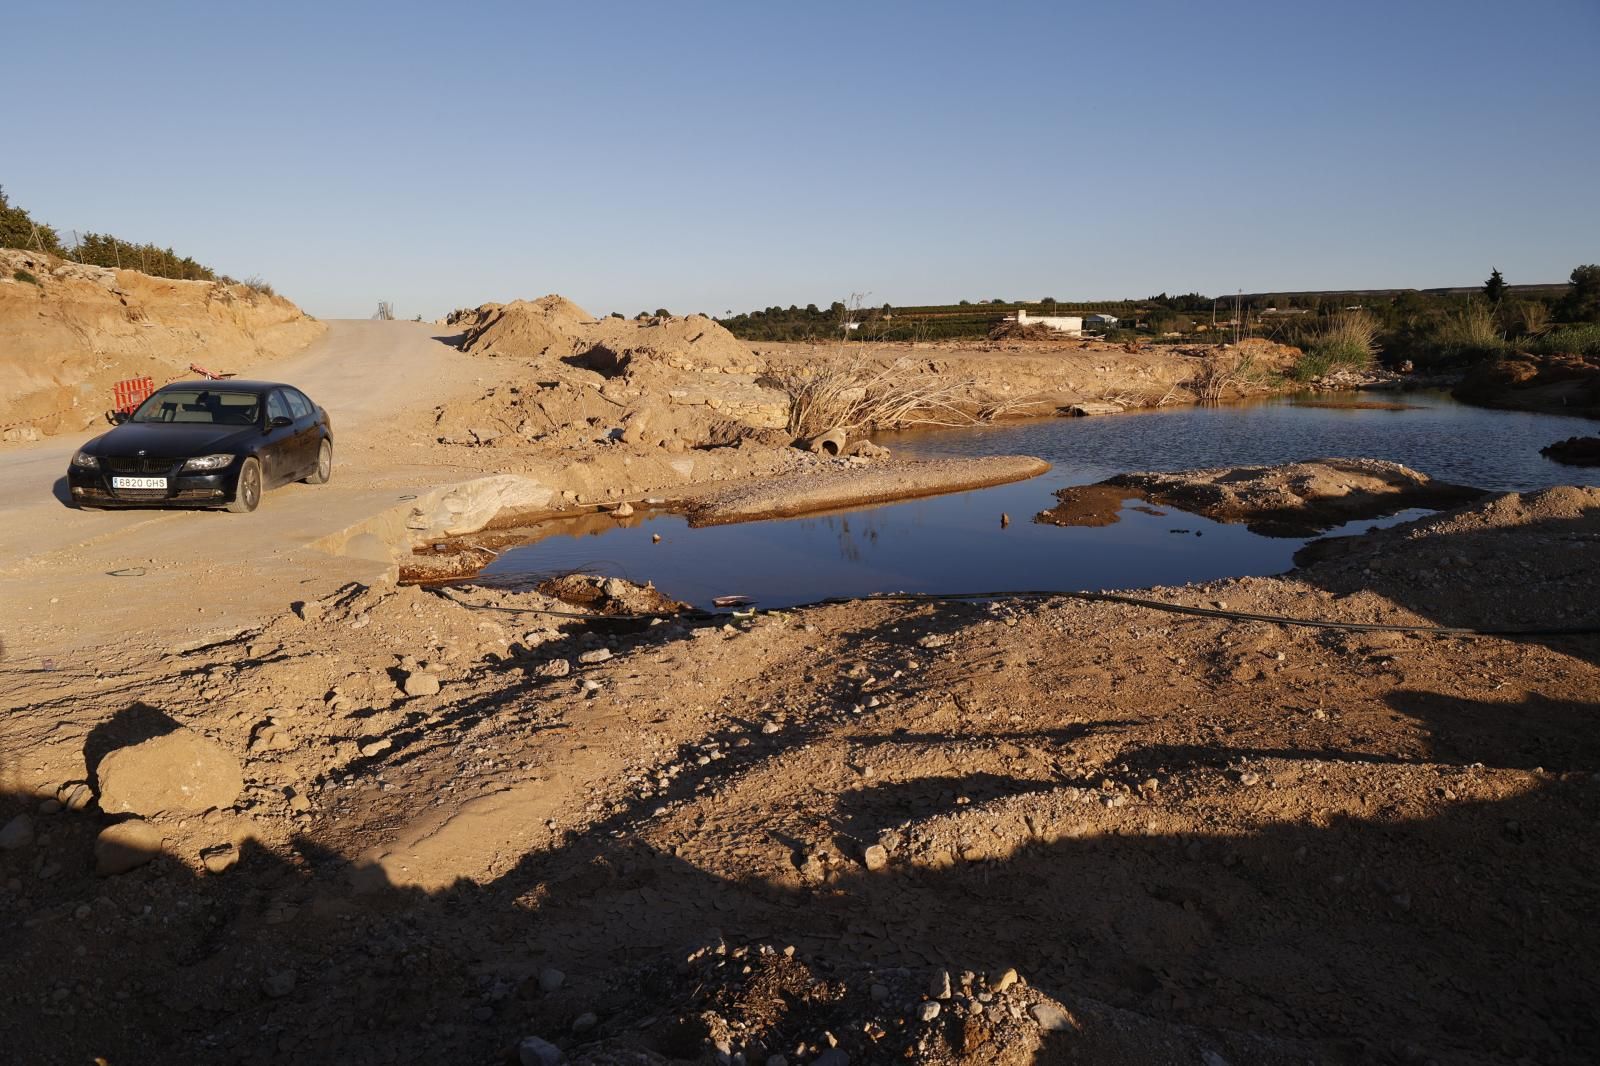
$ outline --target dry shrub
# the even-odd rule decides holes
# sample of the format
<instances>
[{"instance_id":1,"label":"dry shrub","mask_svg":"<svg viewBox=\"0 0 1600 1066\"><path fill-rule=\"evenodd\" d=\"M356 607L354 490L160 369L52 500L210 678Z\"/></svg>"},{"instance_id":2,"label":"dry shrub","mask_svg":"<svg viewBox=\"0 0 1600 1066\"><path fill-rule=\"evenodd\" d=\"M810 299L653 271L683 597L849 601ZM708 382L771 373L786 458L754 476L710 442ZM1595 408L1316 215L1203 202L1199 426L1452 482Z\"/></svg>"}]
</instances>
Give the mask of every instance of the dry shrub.
<instances>
[{"instance_id":1,"label":"dry shrub","mask_svg":"<svg viewBox=\"0 0 1600 1066\"><path fill-rule=\"evenodd\" d=\"M1518 314L1522 331L1526 336L1537 337L1547 332L1551 324L1551 312L1548 304L1537 301L1528 301L1519 305Z\"/></svg>"},{"instance_id":2,"label":"dry shrub","mask_svg":"<svg viewBox=\"0 0 1600 1066\"><path fill-rule=\"evenodd\" d=\"M1472 352L1491 351L1504 347L1504 340L1490 308L1485 304L1475 300L1470 300L1461 310L1446 316L1440 338L1448 349Z\"/></svg>"},{"instance_id":3,"label":"dry shrub","mask_svg":"<svg viewBox=\"0 0 1600 1066\"><path fill-rule=\"evenodd\" d=\"M1201 401L1207 403L1220 402L1227 393L1258 382L1261 376L1253 352L1219 350L1208 353L1204 358L1200 369L1187 384ZM1157 407L1167 402L1165 396Z\"/></svg>"},{"instance_id":4,"label":"dry shrub","mask_svg":"<svg viewBox=\"0 0 1600 1066\"><path fill-rule=\"evenodd\" d=\"M776 368L767 375L767 383L783 391L789 399L788 432L798 439L812 438L836 428L852 434L924 425L963 426L992 420L1032 404L1031 400L981 400L974 398L975 380L923 373L912 359L875 365L838 351L813 363Z\"/></svg>"}]
</instances>

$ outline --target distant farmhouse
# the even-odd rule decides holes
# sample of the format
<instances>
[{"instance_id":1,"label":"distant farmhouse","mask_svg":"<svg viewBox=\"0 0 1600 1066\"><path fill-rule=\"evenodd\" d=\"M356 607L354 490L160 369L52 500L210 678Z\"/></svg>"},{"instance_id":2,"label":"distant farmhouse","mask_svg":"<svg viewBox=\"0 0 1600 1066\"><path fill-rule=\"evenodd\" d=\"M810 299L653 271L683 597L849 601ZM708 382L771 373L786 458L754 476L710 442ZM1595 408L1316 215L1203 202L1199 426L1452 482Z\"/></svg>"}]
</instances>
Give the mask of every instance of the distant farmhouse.
<instances>
[{"instance_id":1,"label":"distant farmhouse","mask_svg":"<svg viewBox=\"0 0 1600 1066\"><path fill-rule=\"evenodd\" d=\"M1019 308L1013 318L1008 317L1006 321L1015 321L1018 326L1040 325L1069 336L1079 337L1083 334L1084 318L1080 316L1040 316L1030 315L1026 309Z\"/></svg>"},{"instance_id":2,"label":"distant farmhouse","mask_svg":"<svg viewBox=\"0 0 1600 1066\"><path fill-rule=\"evenodd\" d=\"M1084 316L1083 321L1085 327L1099 329L1108 329L1115 328L1120 320L1117 316L1101 313L1092 313Z\"/></svg>"}]
</instances>

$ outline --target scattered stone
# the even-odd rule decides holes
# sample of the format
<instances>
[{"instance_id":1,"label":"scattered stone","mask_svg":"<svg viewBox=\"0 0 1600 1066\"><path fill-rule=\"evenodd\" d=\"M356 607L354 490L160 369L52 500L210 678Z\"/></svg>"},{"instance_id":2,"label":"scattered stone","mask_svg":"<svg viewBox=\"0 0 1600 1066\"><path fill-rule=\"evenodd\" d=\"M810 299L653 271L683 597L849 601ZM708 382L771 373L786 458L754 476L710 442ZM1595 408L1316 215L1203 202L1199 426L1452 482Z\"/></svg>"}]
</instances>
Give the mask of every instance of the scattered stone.
<instances>
[{"instance_id":1,"label":"scattered stone","mask_svg":"<svg viewBox=\"0 0 1600 1066\"><path fill-rule=\"evenodd\" d=\"M560 1048L537 1036L526 1036L519 1042L517 1050L519 1066L557 1066L566 1060Z\"/></svg>"},{"instance_id":2,"label":"scattered stone","mask_svg":"<svg viewBox=\"0 0 1600 1066\"><path fill-rule=\"evenodd\" d=\"M160 829L142 820L134 819L112 825L101 831L95 842L96 873L104 877L125 873L154 860L161 854L164 839Z\"/></svg>"},{"instance_id":3,"label":"scattered stone","mask_svg":"<svg viewBox=\"0 0 1600 1066\"><path fill-rule=\"evenodd\" d=\"M1017 971L1013 968L1008 968L999 975L991 984L992 990L997 993L1004 993L1017 983L1018 979Z\"/></svg>"},{"instance_id":4,"label":"scattered stone","mask_svg":"<svg viewBox=\"0 0 1600 1066\"><path fill-rule=\"evenodd\" d=\"M64 809L71 811L78 811L87 807L94 799L93 791L86 782L71 782L64 785L58 790L57 799Z\"/></svg>"},{"instance_id":5,"label":"scattered stone","mask_svg":"<svg viewBox=\"0 0 1600 1066\"><path fill-rule=\"evenodd\" d=\"M875 871L883 869L888 863L889 856L886 848L879 844L874 844L865 849L863 855L864 864L869 871Z\"/></svg>"},{"instance_id":6,"label":"scattered stone","mask_svg":"<svg viewBox=\"0 0 1600 1066\"><path fill-rule=\"evenodd\" d=\"M602 647L583 652L579 656L579 662L585 665L592 665L602 663L612 658L612 652L607 648Z\"/></svg>"},{"instance_id":7,"label":"scattered stone","mask_svg":"<svg viewBox=\"0 0 1600 1066\"><path fill-rule=\"evenodd\" d=\"M939 1016L941 1009L940 1003L934 1000L929 1000L920 1004L918 1010L918 1017L925 1022L930 1022L934 1020Z\"/></svg>"},{"instance_id":8,"label":"scattered stone","mask_svg":"<svg viewBox=\"0 0 1600 1066\"><path fill-rule=\"evenodd\" d=\"M572 668L570 661L564 658L557 658L539 664L533 672L539 677L556 678L568 676Z\"/></svg>"},{"instance_id":9,"label":"scattered stone","mask_svg":"<svg viewBox=\"0 0 1600 1066\"><path fill-rule=\"evenodd\" d=\"M598 1023L598 1016L593 1012L584 1012L574 1019L571 1025L571 1031L580 1034L593 1029Z\"/></svg>"},{"instance_id":10,"label":"scattered stone","mask_svg":"<svg viewBox=\"0 0 1600 1066\"><path fill-rule=\"evenodd\" d=\"M617 505L612 512L615 517L622 518L631 517L634 513L634 508L626 501Z\"/></svg>"},{"instance_id":11,"label":"scattered stone","mask_svg":"<svg viewBox=\"0 0 1600 1066\"><path fill-rule=\"evenodd\" d=\"M391 749L392 743L389 738L381 737L361 743L358 749L361 756L367 758L371 758Z\"/></svg>"},{"instance_id":12,"label":"scattered stone","mask_svg":"<svg viewBox=\"0 0 1600 1066\"><path fill-rule=\"evenodd\" d=\"M240 856L238 848L233 843L223 843L205 848L200 852L201 860L206 870L213 874L220 874L231 868L238 863Z\"/></svg>"},{"instance_id":13,"label":"scattered stone","mask_svg":"<svg viewBox=\"0 0 1600 1066\"><path fill-rule=\"evenodd\" d=\"M770 721L765 721L761 727L761 733L768 735L777 733L780 727L774 722Z\"/></svg>"},{"instance_id":14,"label":"scattered stone","mask_svg":"<svg viewBox=\"0 0 1600 1066\"><path fill-rule=\"evenodd\" d=\"M269 970L263 981L263 990L268 997L275 998L284 998L293 992L297 982L297 975L293 969Z\"/></svg>"},{"instance_id":15,"label":"scattered stone","mask_svg":"<svg viewBox=\"0 0 1600 1066\"><path fill-rule=\"evenodd\" d=\"M812 1060L811 1066L848 1066L850 1060L848 1053L841 1048L833 1047L825 1051Z\"/></svg>"},{"instance_id":16,"label":"scattered stone","mask_svg":"<svg viewBox=\"0 0 1600 1066\"><path fill-rule=\"evenodd\" d=\"M32 818L26 814L19 814L8 821L0 831L0 850L7 851L18 850L32 843L35 836Z\"/></svg>"},{"instance_id":17,"label":"scattered stone","mask_svg":"<svg viewBox=\"0 0 1600 1066\"><path fill-rule=\"evenodd\" d=\"M546 993L552 993L560 989L565 981L565 973L559 969L552 967L543 968L538 976L539 988Z\"/></svg>"},{"instance_id":18,"label":"scattered stone","mask_svg":"<svg viewBox=\"0 0 1600 1066\"><path fill-rule=\"evenodd\" d=\"M1030 1012L1039 1026L1043 1029L1056 1032L1077 1029L1076 1024L1070 1014L1058 1005L1046 1001L1031 1006Z\"/></svg>"},{"instance_id":19,"label":"scattered stone","mask_svg":"<svg viewBox=\"0 0 1600 1066\"><path fill-rule=\"evenodd\" d=\"M244 787L239 761L218 743L183 728L113 751L102 758L97 773L100 788L99 805L106 813L202 812L231 805Z\"/></svg>"},{"instance_id":20,"label":"scattered stone","mask_svg":"<svg viewBox=\"0 0 1600 1066\"><path fill-rule=\"evenodd\" d=\"M63 804L59 799L53 798L46 798L40 802L37 809L39 814L47 816L59 813L63 808Z\"/></svg>"},{"instance_id":21,"label":"scattered stone","mask_svg":"<svg viewBox=\"0 0 1600 1066\"><path fill-rule=\"evenodd\" d=\"M939 970L934 973L929 983L929 995L940 1000L946 1000L951 998L952 992L950 973L946 970Z\"/></svg>"},{"instance_id":22,"label":"scattered stone","mask_svg":"<svg viewBox=\"0 0 1600 1066\"><path fill-rule=\"evenodd\" d=\"M1246 786L1253 786L1259 783L1260 779L1260 775L1254 771L1250 770L1245 770L1239 774L1239 784Z\"/></svg>"},{"instance_id":23,"label":"scattered stone","mask_svg":"<svg viewBox=\"0 0 1600 1066\"><path fill-rule=\"evenodd\" d=\"M421 671L415 671L407 674L402 683L402 691L409 697L432 695L439 693L440 689L440 681L437 675L429 672Z\"/></svg>"}]
</instances>

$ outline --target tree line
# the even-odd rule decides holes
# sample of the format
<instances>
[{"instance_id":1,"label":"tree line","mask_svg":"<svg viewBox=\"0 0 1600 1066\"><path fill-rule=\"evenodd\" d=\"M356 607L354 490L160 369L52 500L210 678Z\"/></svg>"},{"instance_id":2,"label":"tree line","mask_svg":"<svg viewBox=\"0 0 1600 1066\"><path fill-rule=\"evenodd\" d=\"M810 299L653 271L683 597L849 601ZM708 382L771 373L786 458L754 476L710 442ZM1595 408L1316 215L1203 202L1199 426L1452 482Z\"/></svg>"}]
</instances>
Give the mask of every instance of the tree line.
<instances>
[{"instance_id":1,"label":"tree line","mask_svg":"<svg viewBox=\"0 0 1600 1066\"><path fill-rule=\"evenodd\" d=\"M86 233L79 235L75 244L65 244L56 228L33 219L25 209L11 203L0 186L0 247L34 250L93 266L137 270L150 275L180 280L233 281L189 256L180 256L171 247L163 248L151 243L137 244L108 234Z\"/></svg>"}]
</instances>

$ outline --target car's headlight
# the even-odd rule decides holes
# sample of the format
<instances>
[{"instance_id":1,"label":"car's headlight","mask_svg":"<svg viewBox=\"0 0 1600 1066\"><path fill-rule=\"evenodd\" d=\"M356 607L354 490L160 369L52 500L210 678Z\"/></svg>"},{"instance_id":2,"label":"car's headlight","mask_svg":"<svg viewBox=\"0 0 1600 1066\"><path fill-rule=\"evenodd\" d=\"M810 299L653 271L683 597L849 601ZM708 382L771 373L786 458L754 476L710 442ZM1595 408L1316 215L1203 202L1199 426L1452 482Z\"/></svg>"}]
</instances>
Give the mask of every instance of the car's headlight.
<instances>
[{"instance_id":1,"label":"car's headlight","mask_svg":"<svg viewBox=\"0 0 1600 1066\"><path fill-rule=\"evenodd\" d=\"M224 468L234 461L235 455L225 453L187 459L182 468L183 471L212 471Z\"/></svg>"},{"instance_id":2,"label":"car's headlight","mask_svg":"<svg viewBox=\"0 0 1600 1066\"><path fill-rule=\"evenodd\" d=\"M88 453L80 450L73 457L71 461L71 465L82 469L99 469L99 460L97 456Z\"/></svg>"}]
</instances>

